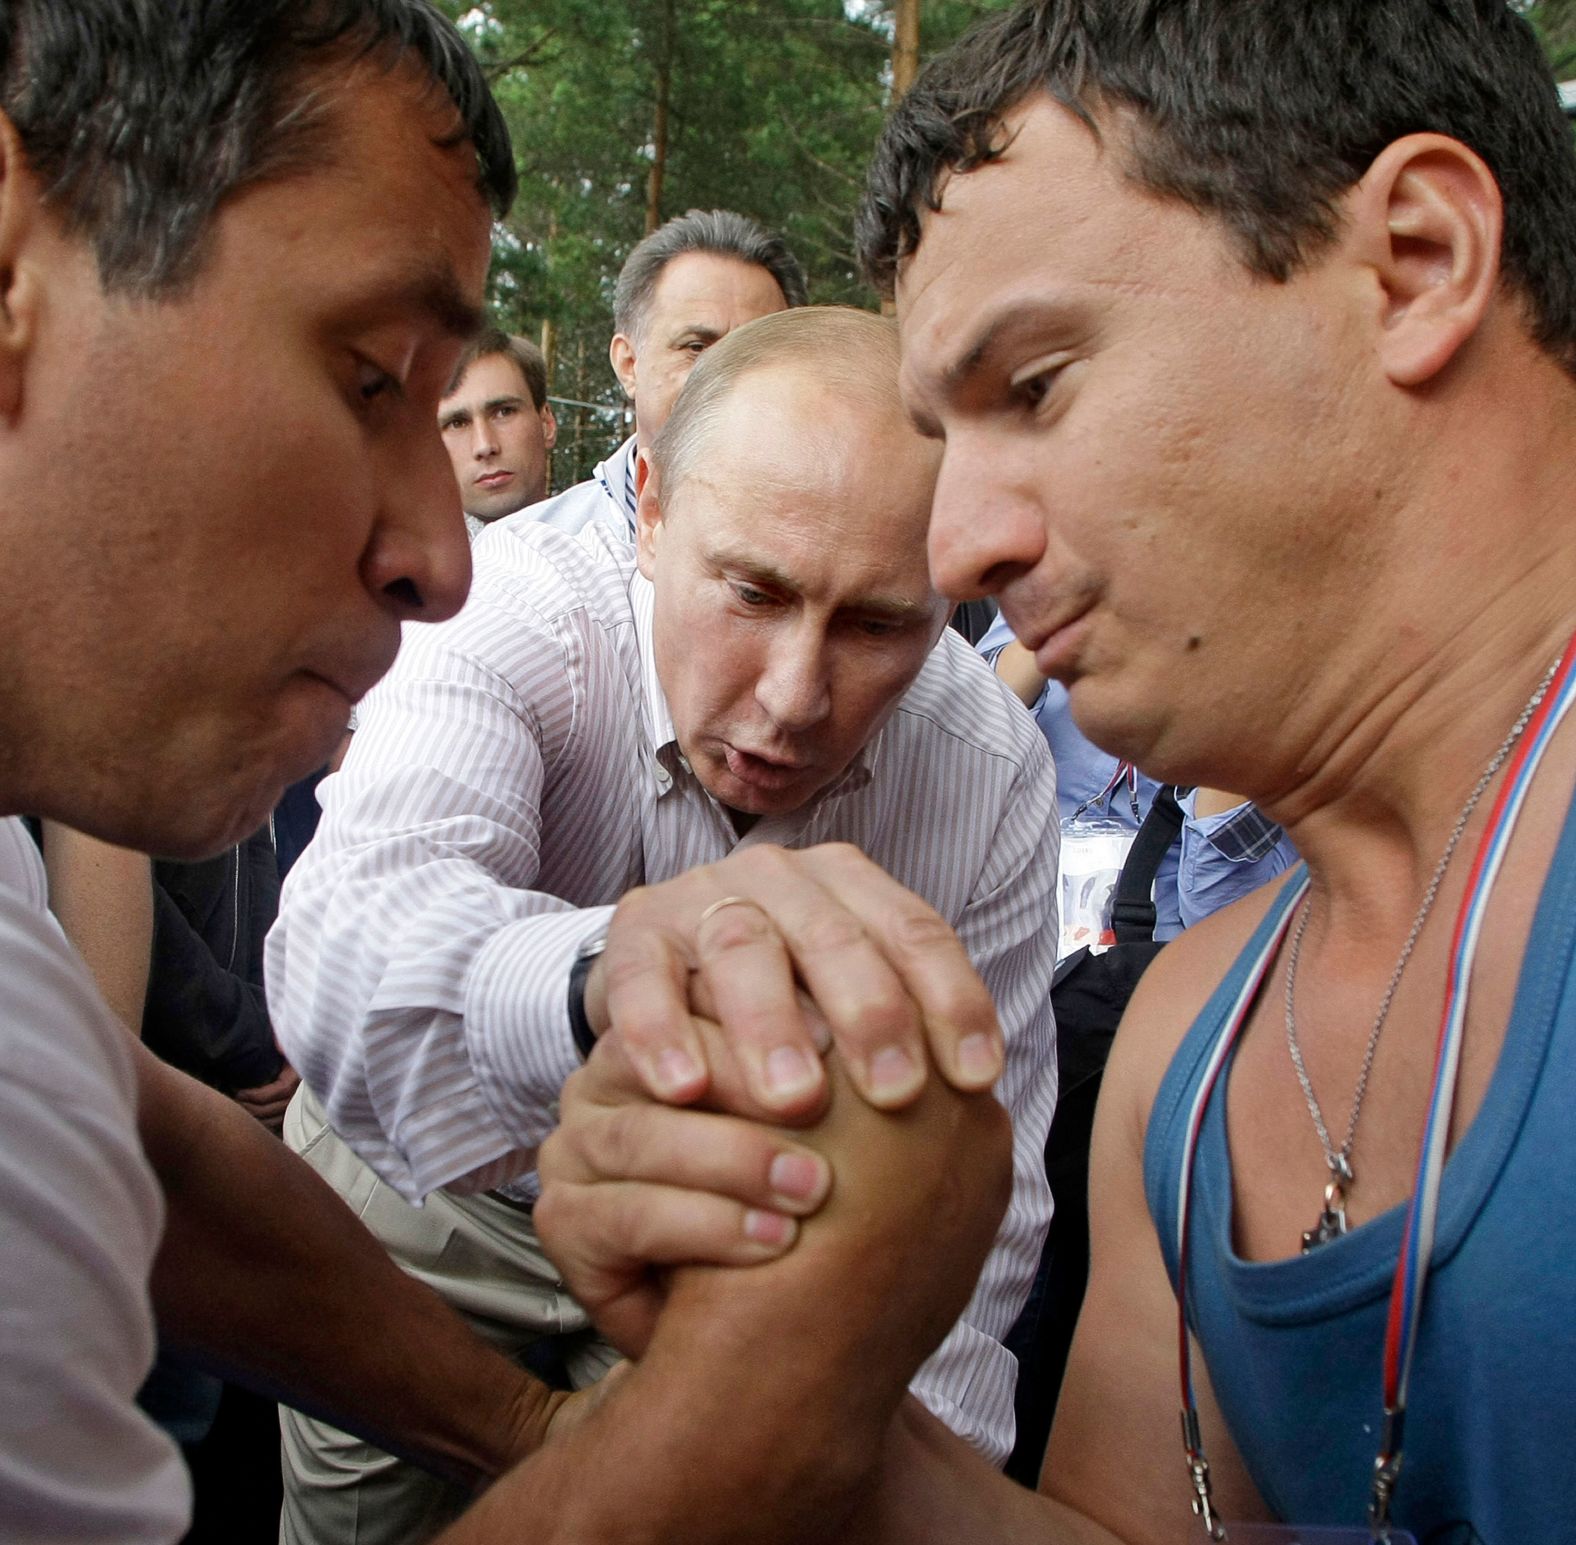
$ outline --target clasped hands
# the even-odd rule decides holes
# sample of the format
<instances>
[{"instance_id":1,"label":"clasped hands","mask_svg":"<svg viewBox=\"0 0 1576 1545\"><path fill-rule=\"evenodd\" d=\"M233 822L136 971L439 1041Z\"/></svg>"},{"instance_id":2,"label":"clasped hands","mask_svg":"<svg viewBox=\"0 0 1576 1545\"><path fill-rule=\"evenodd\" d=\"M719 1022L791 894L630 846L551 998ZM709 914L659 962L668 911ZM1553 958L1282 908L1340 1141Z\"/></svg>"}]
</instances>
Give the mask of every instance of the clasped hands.
<instances>
[{"instance_id":1,"label":"clasped hands","mask_svg":"<svg viewBox=\"0 0 1576 1545\"><path fill-rule=\"evenodd\" d=\"M799 1226L869 1153L872 1112L905 1113L900 1141L928 1145L914 1183L871 1188L860 1221L875 1245L890 1233L873 1209L902 1212L908 1228L944 1187L965 1192L962 1215L987 1213L989 1226L966 1225L975 1268L1005 1204L1010 1167L1008 1123L986 1093L1002 1069L1003 1042L990 997L946 920L848 845L792 851L762 845L624 897L612 920L605 952L587 979L586 1013L601 1036L595 1053L564 1087L558 1129L541 1152L537 1227L570 1287L614 1344L635 1358L646 1348L665 1298L662 1268L688 1263L741 1266L770 1261L792 1246ZM828 1140L822 1118L834 1084L858 1095L867 1111ZM958 1214L956 1193L940 1211Z\"/></svg>"}]
</instances>

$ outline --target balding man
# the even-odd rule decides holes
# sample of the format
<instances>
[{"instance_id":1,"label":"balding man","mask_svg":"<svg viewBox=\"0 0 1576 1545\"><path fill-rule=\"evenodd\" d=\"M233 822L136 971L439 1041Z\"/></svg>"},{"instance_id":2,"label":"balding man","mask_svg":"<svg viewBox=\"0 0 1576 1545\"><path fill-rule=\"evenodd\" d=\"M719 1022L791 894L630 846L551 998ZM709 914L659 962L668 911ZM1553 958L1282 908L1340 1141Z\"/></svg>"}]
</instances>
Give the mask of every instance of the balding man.
<instances>
[{"instance_id":1,"label":"balding man","mask_svg":"<svg viewBox=\"0 0 1576 1545\"><path fill-rule=\"evenodd\" d=\"M532 1223L534 1152L553 1127L559 1090L607 1012L595 960L615 905L631 889L685 876L662 927L681 948L733 948L716 990L750 977L766 916L706 867L749 850L769 872L775 853L815 845L831 888L859 850L891 876L870 899L892 903L871 937L949 936L936 960L972 961L995 1000L1007 1053L1000 1093L1017 1124L1015 1196L977 1294L915 1386L920 1399L994 1462L1011 1448L1014 1362L1001 1343L1026 1294L1050 1206L1040 1157L1055 1094L1048 994L1055 953L1057 819L1050 756L1034 725L956 634L925 574L924 537L936 455L907 425L897 392L896 332L887 321L853 310L785 311L739 328L704 357L655 443L640 505L638 549L600 522L577 536L513 521L479 549L472 600L452 624L411 637L387 683L369 697L345 768L323 786L324 819L315 843L292 872L267 957L271 1003L283 1043L317 1095L294 1108L286 1133L397 1254L500 1344L583 1329L587 1319L540 1257ZM381 1488L389 1463L301 1418L290 1419L293 1507L322 1517L344 1497L347 1468L363 1464ZM864 942L828 939L807 988L813 1017L866 1030ZM749 1068L764 1101L802 1101L821 1074L789 1047L764 1045ZM909 1047L875 1043L858 1074L877 1099L906 1098L921 1070ZM576 1376L590 1377L607 1358L593 1348ZM998 1048L976 1047L988 1081Z\"/></svg>"},{"instance_id":2,"label":"balding man","mask_svg":"<svg viewBox=\"0 0 1576 1545\"><path fill-rule=\"evenodd\" d=\"M614 333L609 350L611 365L635 416L635 432L585 480L532 513L541 522L573 533L592 521L604 522L635 541L639 454L653 445L695 363L709 347L749 320L806 303L805 272L781 237L734 211L694 209L667 222L632 249L621 270L614 290Z\"/></svg>"}]
</instances>

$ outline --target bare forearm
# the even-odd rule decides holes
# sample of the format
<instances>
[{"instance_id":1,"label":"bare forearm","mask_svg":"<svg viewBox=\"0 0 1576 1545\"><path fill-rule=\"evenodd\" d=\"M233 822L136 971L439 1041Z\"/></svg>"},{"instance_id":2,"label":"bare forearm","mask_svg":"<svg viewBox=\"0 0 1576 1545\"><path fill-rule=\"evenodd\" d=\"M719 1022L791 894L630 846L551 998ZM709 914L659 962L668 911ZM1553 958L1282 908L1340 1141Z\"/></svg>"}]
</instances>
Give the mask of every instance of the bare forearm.
<instances>
[{"instance_id":1,"label":"bare forearm","mask_svg":"<svg viewBox=\"0 0 1576 1545\"><path fill-rule=\"evenodd\" d=\"M479 1340L437 1296L401 1272L333 1192L304 1164L229 1101L144 1054L141 1121L145 1146L165 1188L169 1220L151 1284L162 1338L190 1349L215 1367L469 1484L486 1481L534 1446L561 1397L553 1395Z\"/></svg>"},{"instance_id":2,"label":"bare forearm","mask_svg":"<svg viewBox=\"0 0 1576 1545\"><path fill-rule=\"evenodd\" d=\"M1039 670L1031 654L1022 644L1015 640L1005 645L996 658L995 671L1002 680L1026 706L1033 707L1045 688L1047 679Z\"/></svg>"},{"instance_id":3,"label":"bare forearm","mask_svg":"<svg viewBox=\"0 0 1576 1545\"><path fill-rule=\"evenodd\" d=\"M910 1397L885 1436L879 1479L867 1492L841 1539L843 1545L953 1545L962 1540L991 1545L1123 1545L1115 1535L1051 1498L1032 1492L1005 1477Z\"/></svg>"},{"instance_id":4,"label":"bare forearm","mask_svg":"<svg viewBox=\"0 0 1576 1545\"><path fill-rule=\"evenodd\" d=\"M153 930L153 893L150 860L143 854L116 847L51 821L44 822L44 850L52 908L69 938L88 965L108 1005L133 1032L140 1035L143 1006L148 984Z\"/></svg>"},{"instance_id":5,"label":"bare forearm","mask_svg":"<svg viewBox=\"0 0 1576 1545\"><path fill-rule=\"evenodd\" d=\"M838 1058L831 1058L832 1101L821 1124L793 1135L826 1154L837 1177L830 1197L785 1256L756 1266L678 1270L641 1363L584 1425L499 1483L448 1539L448 1545L483 1545L516 1537L528 1519L533 1540L680 1542L687 1545L746 1540L753 1545L838 1539L880 1456L882 1441L911 1376L963 1309L1002 1212L1010 1184L1010 1136L1006 1115L988 1095L961 1095L932 1079L914 1107L897 1114L875 1112L855 1095ZM570 1222L547 1194L538 1213L549 1248ZM907 1313L892 1312L905 1293Z\"/></svg>"},{"instance_id":6,"label":"bare forearm","mask_svg":"<svg viewBox=\"0 0 1576 1545\"><path fill-rule=\"evenodd\" d=\"M753 1545L789 1545L840 1538L841 1526L877 1454L880 1424L867 1397L863 1411L849 1411L848 1389L833 1387L830 1358L819 1357L813 1328L771 1312L772 1336L745 1334L747 1324L765 1327L739 1299L739 1272L723 1292L682 1272L657 1335L644 1357L600 1408L572 1431L496 1484L443 1539L443 1545L502 1545L528 1534L535 1545L584 1542L588 1545L713 1545L746 1540ZM781 1397L763 1400L763 1388Z\"/></svg>"}]
</instances>

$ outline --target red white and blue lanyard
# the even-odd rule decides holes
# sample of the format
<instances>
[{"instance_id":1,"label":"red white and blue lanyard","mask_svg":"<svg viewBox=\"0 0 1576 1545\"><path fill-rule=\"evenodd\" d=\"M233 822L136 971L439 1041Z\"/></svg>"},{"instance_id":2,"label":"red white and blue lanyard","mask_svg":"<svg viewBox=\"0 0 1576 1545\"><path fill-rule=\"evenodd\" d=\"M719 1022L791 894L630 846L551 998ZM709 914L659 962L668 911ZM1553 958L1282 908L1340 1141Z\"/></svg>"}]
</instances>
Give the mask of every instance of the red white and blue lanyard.
<instances>
[{"instance_id":1,"label":"red white and blue lanyard","mask_svg":"<svg viewBox=\"0 0 1576 1545\"><path fill-rule=\"evenodd\" d=\"M1098 805L1109 812L1111 797L1119 786L1126 783L1128 798L1135 822L1141 822L1140 809L1138 799L1138 773L1135 764L1124 759L1118 761L1111 777L1103 788L1082 802L1075 811L1069 823L1078 821L1089 809Z\"/></svg>"},{"instance_id":2,"label":"red white and blue lanyard","mask_svg":"<svg viewBox=\"0 0 1576 1545\"><path fill-rule=\"evenodd\" d=\"M1390 1537L1390 1505L1400 1468L1408 1386L1431 1255L1465 1024L1471 970L1493 886L1538 766L1558 726L1576 698L1576 640L1572 638L1515 751L1474 858L1452 938L1430 1100L1390 1300L1385 1343L1383 1389L1386 1418L1374 1472L1368 1522L1376 1541ZM1184 1445L1194 1493L1193 1508L1214 1540L1227 1537L1211 1501L1208 1465L1201 1445L1186 1314L1186 1291L1193 1168L1202 1125L1215 1086L1245 1026L1260 989L1309 885L1305 877L1248 973L1206 1066L1188 1116L1177 1212L1179 1349Z\"/></svg>"}]
</instances>

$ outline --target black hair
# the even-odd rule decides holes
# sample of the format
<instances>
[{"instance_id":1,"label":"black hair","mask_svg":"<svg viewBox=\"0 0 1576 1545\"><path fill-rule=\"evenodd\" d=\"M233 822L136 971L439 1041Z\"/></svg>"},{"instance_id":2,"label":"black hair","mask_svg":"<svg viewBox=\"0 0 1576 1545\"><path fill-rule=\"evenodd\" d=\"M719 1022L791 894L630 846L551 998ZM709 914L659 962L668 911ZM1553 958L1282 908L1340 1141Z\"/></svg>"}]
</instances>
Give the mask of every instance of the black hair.
<instances>
[{"instance_id":1,"label":"black hair","mask_svg":"<svg viewBox=\"0 0 1576 1545\"><path fill-rule=\"evenodd\" d=\"M1002 154L1004 115L1040 91L1075 113L1097 133L1120 128L1128 174L1137 185L1180 201L1220 221L1249 270L1282 281L1325 249L1338 232L1340 201L1388 144L1410 133L1430 131L1453 137L1480 155L1498 182L1506 209L1501 266L1505 285L1522 300L1533 338L1576 374L1576 157L1553 79L1530 25L1502 0L1032 0L989 18L929 66L893 113L877 147L856 227L861 260L873 281L889 293L901 263L919 245L922 213L936 209L946 175L967 172Z\"/></svg>"},{"instance_id":2,"label":"black hair","mask_svg":"<svg viewBox=\"0 0 1576 1545\"><path fill-rule=\"evenodd\" d=\"M389 68L413 61L454 108L454 128L441 144L471 142L479 164L479 189L498 215L514 200L516 177L508 131L474 57L452 23L422 0L0 0L0 104L18 132L27 162L68 230L91 244L105 289L153 298L178 290L199 272L214 214L240 188L317 165L332 151L331 94L320 89L331 65L370 57Z\"/></svg>"}]
</instances>

